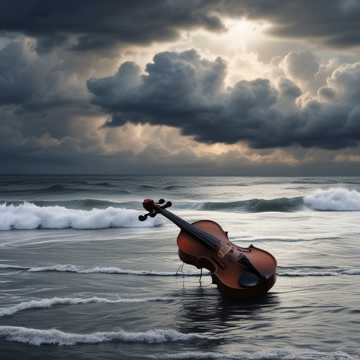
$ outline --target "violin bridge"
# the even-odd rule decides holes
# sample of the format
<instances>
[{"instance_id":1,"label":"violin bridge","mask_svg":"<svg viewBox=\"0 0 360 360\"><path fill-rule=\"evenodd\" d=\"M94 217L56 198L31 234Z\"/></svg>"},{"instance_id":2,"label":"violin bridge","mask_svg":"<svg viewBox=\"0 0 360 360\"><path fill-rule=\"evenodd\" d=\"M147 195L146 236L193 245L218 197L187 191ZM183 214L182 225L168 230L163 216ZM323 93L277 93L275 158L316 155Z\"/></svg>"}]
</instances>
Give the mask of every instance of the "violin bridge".
<instances>
[{"instance_id":1,"label":"violin bridge","mask_svg":"<svg viewBox=\"0 0 360 360\"><path fill-rule=\"evenodd\" d=\"M220 258L224 258L232 249L233 246L232 245L230 242L225 242L227 243L223 244L222 245L218 251L217 254Z\"/></svg>"}]
</instances>

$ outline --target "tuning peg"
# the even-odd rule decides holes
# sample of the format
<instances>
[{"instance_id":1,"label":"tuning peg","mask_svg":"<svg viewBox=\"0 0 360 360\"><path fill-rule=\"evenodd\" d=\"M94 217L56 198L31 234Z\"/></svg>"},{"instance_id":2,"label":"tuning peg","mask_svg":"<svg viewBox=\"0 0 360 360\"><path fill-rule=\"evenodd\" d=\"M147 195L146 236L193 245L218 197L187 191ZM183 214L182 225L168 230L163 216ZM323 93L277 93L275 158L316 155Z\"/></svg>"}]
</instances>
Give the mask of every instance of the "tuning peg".
<instances>
[{"instance_id":1,"label":"tuning peg","mask_svg":"<svg viewBox=\"0 0 360 360\"><path fill-rule=\"evenodd\" d=\"M140 220L138 221L145 221L147 218L148 214L144 214L146 215L139 215L138 219Z\"/></svg>"},{"instance_id":2,"label":"tuning peg","mask_svg":"<svg viewBox=\"0 0 360 360\"><path fill-rule=\"evenodd\" d=\"M159 199L158 203L154 203L154 201L150 199L145 199L143 203L143 207L149 212L141 216L140 214L138 217L139 221L145 221L149 216L151 217L155 217L160 211L158 210L163 209L172 206L172 203L169 201L166 202L162 197L161 199ZM161 206L159 205L162 204Z\"/></svg>"},{"instance_id":3,"label":"tuning peg","mask_svg":"<svg viewBox=\"0 0 360 360\"><path fill-rule=\"evenodd\" d=\"M173 205L172 204L170 201L169 201L168 201L163 205L160 207L163 209L167 208Z\"/></svg>"}]
</instances>

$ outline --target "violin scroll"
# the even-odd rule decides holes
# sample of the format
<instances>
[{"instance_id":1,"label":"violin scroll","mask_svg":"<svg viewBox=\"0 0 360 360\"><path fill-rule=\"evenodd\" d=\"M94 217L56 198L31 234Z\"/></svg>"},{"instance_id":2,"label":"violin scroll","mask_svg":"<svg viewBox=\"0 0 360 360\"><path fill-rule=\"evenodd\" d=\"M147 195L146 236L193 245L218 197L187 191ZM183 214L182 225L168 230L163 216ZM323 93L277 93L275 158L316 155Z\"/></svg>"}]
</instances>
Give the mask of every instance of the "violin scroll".
<instances>
[{"instance_id":1,"label":"violin scroll","mask_svg":"<svg viewBox=\"0 0 360 360\"><path fill-rule=\"evenodd\" d=\"M153 217L154 217L158 214L160 209L164 209L169 207L173 205L170 201L166 201L163 199L159 199L157 203L154 200L150 199L145 199L143 202L143 208L149 212L147 213L138 217L139 221L144 221L146 220L148 216Z\"/></svg>"}]
</instances>

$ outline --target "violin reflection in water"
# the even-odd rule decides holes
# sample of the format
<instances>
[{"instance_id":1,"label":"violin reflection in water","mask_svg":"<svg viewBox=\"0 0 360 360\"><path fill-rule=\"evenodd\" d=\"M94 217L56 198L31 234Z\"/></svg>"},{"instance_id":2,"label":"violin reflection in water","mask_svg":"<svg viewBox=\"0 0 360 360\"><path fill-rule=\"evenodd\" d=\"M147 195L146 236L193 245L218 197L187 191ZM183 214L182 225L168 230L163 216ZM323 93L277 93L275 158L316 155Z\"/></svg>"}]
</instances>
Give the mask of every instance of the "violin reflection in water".
<instances>
[{"instance_id":1,"label":"violin reflection in water","mask_svg":"<svg viewBox=\"0 0 360 360\"><path fill-rule=\"evenodd\" d=\"M234 244L229 240L228 235L216 222L209 220L202 220L192 223L187 222L166 209L172 205L170 201L166 202L162 199L157 203L150 199L144 199L143 206L148 212L147 214L138 216L140 221L144 221L148 216L154 217L158 214L162 215L178 226L181 230L177 238L178 251L180 259L185 263L195 266L200 269L204 268L210 271L213 282L216 284L223 295L232 297L245 298L264 295L274 285L276 278L276 259L268 252L251 245L246 248L240 247Z\"/></svg>"}]
</instances>

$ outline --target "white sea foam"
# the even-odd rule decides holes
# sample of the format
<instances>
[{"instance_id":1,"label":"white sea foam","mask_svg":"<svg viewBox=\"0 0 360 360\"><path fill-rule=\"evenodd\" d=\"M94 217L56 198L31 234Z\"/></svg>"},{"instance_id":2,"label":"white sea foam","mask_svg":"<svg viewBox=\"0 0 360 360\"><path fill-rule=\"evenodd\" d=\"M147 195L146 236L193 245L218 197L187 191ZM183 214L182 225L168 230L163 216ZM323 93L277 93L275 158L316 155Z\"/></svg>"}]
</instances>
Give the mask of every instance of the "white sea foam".
<instances>
[{"instance_id":1,"label":"white sea foam","mask_svg":"<svg viewBox=\"0 0 360 360\"><path fill-rule=\"evenodd\" d=\"M103 332L96 332L87 334L83 334L64 332L57 329L38 329L14 326L0 326L0 336L8 341L20 342L39 346L43 344L62 345L89 344L108 342L141 343L146 343L151 344L155 343L182 342L200 340L206 340L215 339L205 335L194 333L185 334L172 329L154 329L142 332L130 332L122 330Z\"/></svg>"},{"instance_id":2,"label":"white sea foam","mask_svg":"<svg viewBox=\"0 0 360 360\"><path fill-rule=\"evenodd\" d=\"M348 276L360 275L360 268L344 267L328 267L330 268L322 267L307 267L301 266L303 267L278 267L278 276L293 277L322 276L331 276L350 275Z\"/></svg>"},{"instance_id":3,"label":"white sea foam","mask_svg":"<svg viewBox=\"0 0 360 360\"><path fill-rule=\"evenodd\" d=\"M355 190L351 190L344 188L332 188L325 190L318 190L314 193L310 195L304 196L304 203L306 206L315 210L332 211L360 211L360 192Z\"/></svg>"},{"instance_id":4,"label":"white sea foam","mask_svg":"<svg viewBox=\"0 0 360 360\"><path fill-rule=\"evenodd\" d=\"M200 272L193 272L189 273L169 271L170 272L161 271L143 270L139 270L125 269L117 267L111 266L106 266L84 267L76 265L70 264L59 264L44 266L28 266L30 267L15 265L0 264L0 269L19 270L30 272L64 272L84 274L97 274L101 273L110 274L126 275L149 276L199 276ZM206 272L203 276L208 274Z\"/></svg>"},{"instance_id":5,"label":"white sea foam","mask_svg":"<svg viewBox=\"0 0 360 360\"><path fill-rule=\"evenodd\" d=\"M109 304L126 303L132 303L155 302L169 302L174 300L174 298L166 297L153 297L131 298L106 298L94 296L86 298L76 297L57 297L26 301L15 305L3 308L0 308L0 317L13 315L19 312L34 309L43 309L50 308L54 306L63 305L76 305L96 303L105 303Z\"/></svg>"},{"instance_id":6,"label":"white sea foam","mask_svg":"<svg viewBox=\"0 0 360 360\"><path fill-rule=\"evenodd\" d=\"M198 351L182 352L177 353L152 356L151 354L148 358L155 359L192 360L270 360L359 360L358 356L352 356L344 352L339 351L326 353L327 352L321 352L309 350L302 350L304 351L289 349L276 350L274 349L267 350L251 353L241 352L234 354L225 354L214 352L202 352Z\"/></svg>"},{"instance_id":7,"label":"white sea foam","mask_svg":"<svg viewBox=\"0 0 360 360\"><path fill-rule=\"evenodd\" d=\"M41 207L26 202L20 205L6 204L0 204L0 230L22 229L22 230L43 228L44 229L65 229L69 228L78 229L98 229L128 227L149 227L158 226L162 223L159 218L149 218L143 222L138 221L139 212L135 210L109 207L105 209L96 209L88 210L70 209L60 206L55 206Z\"/></svg>"},{"instance_id":8,"label":"white sea foam","mask_svg":"<svg viewBox=\"0 0 360 360\"><path fill-rule=\"evenodd\" d=\"M56 272L86 274L110 274L123 275L146 276L173 277L173 276L198 277L200 276L200 272L186 272L164 271L142 270L125 269L112 266L102 266L86 267L70 264L59 264L44 266L24 266L9 264L0 264L0 269L24 271L33 273L42 272ZM296 266L292 267L278 267L277 276L294 277L319 276L334 276L347 275L351 276L360 275L360 267L324 267L302 266ZM209 272L203 272L203 276L209 276Z\"/></svg>"}]
</instances>

